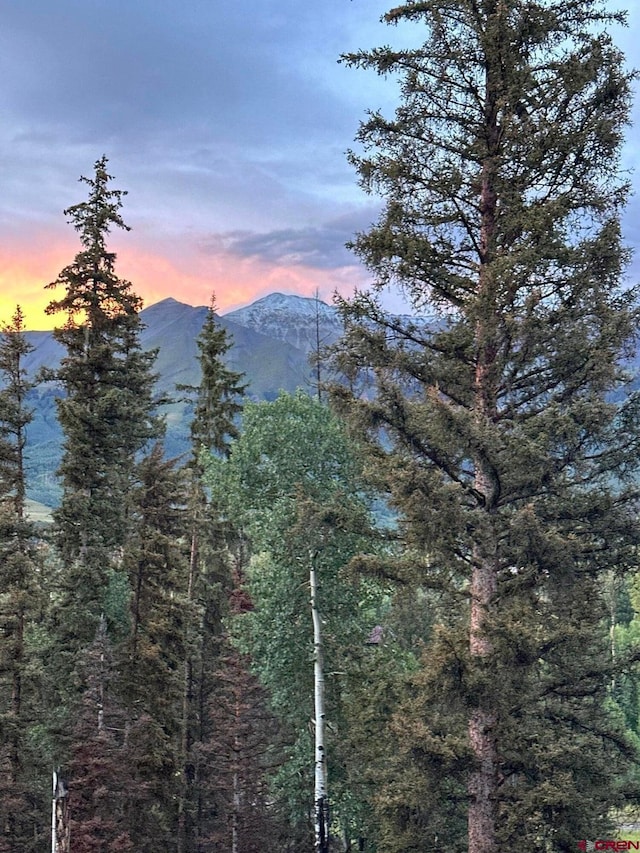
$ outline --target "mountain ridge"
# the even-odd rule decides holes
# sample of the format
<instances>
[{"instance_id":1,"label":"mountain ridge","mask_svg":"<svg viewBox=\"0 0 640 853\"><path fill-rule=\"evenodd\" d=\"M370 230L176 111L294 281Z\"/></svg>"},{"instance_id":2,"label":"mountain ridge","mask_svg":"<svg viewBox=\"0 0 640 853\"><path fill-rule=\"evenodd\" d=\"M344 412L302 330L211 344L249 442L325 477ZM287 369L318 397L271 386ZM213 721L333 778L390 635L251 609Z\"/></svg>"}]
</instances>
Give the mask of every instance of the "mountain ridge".
<instances>
[{"instance_id":1,"label":"mountain ridge","mask_svg":"<svg viewBox=\"0 0 640 853\"><path fill-rule=\"evenodd\" d=\"M333 342L340 336L342 325L336 308L318 299L274 292L253 302L249 305L226 313L223 317L286 342L309 354L316 351L318 345L323 346Z\"/></svg>"}]
</instances>

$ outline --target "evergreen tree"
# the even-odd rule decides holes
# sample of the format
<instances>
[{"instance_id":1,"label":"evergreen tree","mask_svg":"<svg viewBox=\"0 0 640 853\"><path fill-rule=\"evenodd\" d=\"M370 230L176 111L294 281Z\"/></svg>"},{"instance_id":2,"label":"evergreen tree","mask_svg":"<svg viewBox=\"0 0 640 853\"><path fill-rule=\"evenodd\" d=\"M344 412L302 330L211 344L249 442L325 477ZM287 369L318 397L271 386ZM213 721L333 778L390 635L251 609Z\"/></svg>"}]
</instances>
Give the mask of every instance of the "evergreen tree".
<instances>
[{"instance_id":1,"label":"evergreen tree","mask_svg":"<svg viewBox=\"0 0 640 853\"><path fill-rule=\"evenodd\" d=\"M239 651L229 634L220 638L216 659L218 666L215 688L210 697L208 710L211 724L206 742L199 744L200 760L207 766L208 772L205 778L209 821L201 830L212 853L259 853L263 850L286 850L286 826L274 805L269 783L269 768L282 759L279 753L280 741L277 722L268 705L268 696L251 669L250 656ZM252 610L252 604L244 588L242 574L236 571L234 575L234 587L230 597L231 628L234 618Z\"/></svg>"},{"instance_id":2,"label":"evergreen tree","mask_svg":"<svg viewBox=\"0 0 640 853\"><path fill-rule=\"evenodd\" d=\"M198 758L200 746L210 738L211 721L208 709L215 683L216 660L219 654L223 619L230 590L228 538L231 532L221 519L217 506L209 500L203 481L205 454L227 455L230 440L238 436L236 420L242 408L241 400L246 387L242 382L242 374L230 370L224 363L224 357L232 345L225 330L218 325L215 314L215 301L213 297L197 342L201 378L198 386L179 385L177 390L187 392L195 407L190 427L192 452L188 465L189 489L188 506L191 541L185 617L186 634L185 647L181 745L182 785L179 801L178 853L190 853L197 850L197 838L203 834L205 776L212 771Z\"/></svg>"},{"instance_id":3,"label":"evergreen tree","mask_svg":"<svg viewBox=\"0 0 640 853\"><path fill-rule=\"evenodd\" d=\"M68 770L70 780L69 801L71 848L75 853L123 853L134 850L128 828L128 804L132 796L132 781L129 774L127 739L127 719L123 708L114 694L115 668L111 646L107 633L106 620L101 619L93 644L81 654L79 672L83 686L81 697L75 709L71 755Z\"/></svg>"},{"instance_id":4,"label":"evergreen tree","mask_svg":"<svg viewBox=\"0 0 640 853\"><path fill-rule=\"evenodd\" d=\"M34 349L25 338L24 318L22 308L18 305L10 323L3 325L0 340L0 372L3 377L3 386L0 392L0 423L2 427L0 434L0 486L4 496L13 498L13 512L18 519L24 519L25 509L26 483L24 460L24 453L26 442L26 427L32 419L32 413L26 408L26 397L35 384L29 382L24 365L24 359Z\"/></svg>"},{"instance_id":5,"label":"evergreen tree","mask_svg":"<svg viewBox=\"0 0 640 853\"><path fill-rule=\"evenodd\" d=\"M424 849L447 825L449 848L489 853L517 844L536 851L573 849L577 837L604 837L608 808L623 797L621 769L633 750L607 711L610 658L602 578L611 568L623 573L633 562L639 531L635 510L638 445L638 397L619 394L626 380L623 365L636 330L636 294L619 283L627 254L621 245L619 215L628 190L619 173L620 142L629 107L629 77L606 29L616 19L601 2L425 0L408 0L385 15L386 23L414 22L424 28L425 43L408 49L380 48L347 56L347 63L401 78L401 101L393 119L374 112L360 129L361 154L350 155L366 191L380 191L387 202L378 223L355 239L354 249L375 276L373 291L342 305L348 329L335 361L351 382L333 389L334 401L368 443L371 475L397 511L408 550L396 573L406 584L442 590L441 623L431 632L422 672L414 678L414 702L398 711L396 725L413 734L412 776L425 782L423 807L408 800L398 818L404 841L387 843L383 850ZM388 286L400 288L416 319L390 318L381 308L376 294ZM360 376L374 387L360 400L350 391ZM456 804L446 823L439 803Z\"/></svg>"},{"instance_id":6,"label":"evergreen tree","mask_svg":"<svg viewBox=\"0 0 640 853\"><path fill-rule=\"evenodd\" d=\"M131 284L115 275L116 254L107 250L106 239L112 226L128 230L120 214L124 192L111 188L106 156L96 162L94 177L79 179L89 187L88 199L64 211L80 236L82 248L70 265L64 268L48 288L64 288L64 295L48 304L47 314L66 313L66 323L54 330L54 337L66 350L58 370L48 376L59 382L65 395L57 400L58 418L64 434L63 456L59 471L63 489L62 501L54 513L57 543L66 568L64 597L74 614L65 616L72 648L92 642L109 577L110 556L126 541L128 508L136 454L160 431L152 397L154 353L143 353L140 346L141 322L139 316L142 300L133 292Z\"/></svg>"},{"instance_id":7,"label":"evergreen tree","mask_svg":"<svg viewBox=\"0 0 640 853\"><path fill-rule=\"evenodd\" d=\"M227 455L230 440L238 436L236 419L242 410L242 398L247 386L242 381L244 375L228 368L223 360L233 344L225 329L218 324L215 313L215 299L213 297L197 342L201 378L199 386L179 385L177 390L188 392L189 398L194 401L194 412L190 428L192 456L190 464L201 474L200 457L203 452Z\"/></svg>"},{"instance_id":8,"label":"evergreen tree","mask_svg":"<svg viewBox=\"0 0 640 853\"><path fill-rule=\"evenodd\" d=\"M32 348L25 339L23 315L19 305L10 323L3 326L0 336L0 373L3 379L0 394L0 741L0 851L31 850L43 842L37 809L42 804L38 783L42 778L42 768L34 766L28 743L29 728L41 717L42 709L34 706L39 686L35 678L28 642L29 631L40 616L42 601L38 590L40 561L35 543L35 528L25 515L26 481L24 459L27 426L31 419L31 413L26 406L26 396L34 384L28 381L23 360Z\"/></svg>"},{"instance_id":9,"label":"evergreen tree","mask_svg":"<svg viewBox=\"0 0 640 853\"><path fill-rule=\"evenodd\" d=\"M46 659L47 734L56 762L72 787L66 762L91 747L79 743L80 731L72 727L72 712L79 702L82 680L80 674L81 652L92 644L103 614L109 615L108 629L120 637L126 634L129 621L127 579L122 567L123 549L131 537L132 521L131 501L137 476L136 460L151 439L162 432L152 395L154 353L144 353L141 348L140 298L133 292L131 283L118 277L115 270L116 255L107 249L107 237L112 227L128 230L120 213L124 192L112 188L105 156L95 163L93 177L79 179L88 189L88 199L64 211L78 234L82 249L47 288L64 290L46 307L49 314L65 313L65 322L52 333L65 350L58 369L43 374L59 384L62 394L56 401L58 418L64 435L62 460L58 472L62 486L61 505L54 510L53 536L61 565L48 613L47 632L40 652ZM100 805L105 819L108 803Z\"/></svg>"},{"instance_id":10,"label":"evergreen tree","mask_svg":"<svg viewBox=\"0 0 640 853\"><path fill-rule=\"evenodd\" d=\"M136 853L149 853L171 849L177 832L180 762L181 666L185 653L185 619L187 556L180 542L180 535L184 529L186 492L183 471L175 469L175 460L163 460L163 446L159 444L139 464L138 483L132 494L132 532L123 555L123 569L127 572L131 594L130 633L120 650L118 688L129 717L127 760L133 787L128 806L129 830Z\"/></svg>"}]
</instances>

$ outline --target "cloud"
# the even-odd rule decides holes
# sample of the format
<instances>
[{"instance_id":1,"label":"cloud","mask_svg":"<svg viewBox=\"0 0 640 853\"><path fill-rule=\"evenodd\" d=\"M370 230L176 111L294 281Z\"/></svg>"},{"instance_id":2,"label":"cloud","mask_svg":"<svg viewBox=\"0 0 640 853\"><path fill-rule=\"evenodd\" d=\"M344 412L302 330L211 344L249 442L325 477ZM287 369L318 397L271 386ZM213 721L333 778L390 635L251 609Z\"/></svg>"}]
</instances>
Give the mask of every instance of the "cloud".
<instances>
[{"instance_id":1,"label":"cloud","mask_svg":"<svg viewBox=\"0 0 640 853\"><path fill-rule=\"evenodd\" d=\"M0 161L3 167L3 192L0 201L0 249L6 248L5 294L12 303L23 297L10 282L18 283L41 312L40 287L77 251L73 247L50 269L55 246L74 247L74 237L61 212L86 197L77 177L91 174L94 160L106 153L116 188L127 190L123 215L134 231L126 240L113 236L121 260L130 259L136 273L122 273L141 285L147 301L169 294L181 280L188 296L207 304L211 287L224 288L236 304L272 286L282 289L347 287L346 282L363 274L344 246L355 230L345 219L365 203L345 155L366 107L381 105L368 99L375 76L350 71L336 62L340 53L377 40L372 35L387 0L323 0L323 4L300 4L298 0L241 0L225 5L205 0L91 0L31 0L2 6L0 36L0 113Z\"/></svg>"},{"instance_id":2,"label":"cloud","mask_svg":"<svg viewBox=\"0 0 640 853\"><path fill-rule=\"evenodd\" d=\"M135 290L143 296L147 305L169 296L196 305L208 305L213 292L220 311L228 311L275 291L312 296L317 290L323 299L330 301L335 291L345 295L351 294L356 286L362 286L366 277L364 270L355 264L338 267L320 267L299 261L292 263L274 253L272 257L254 253L243 256L220 245L216 251L211 246L207 252L192 252L186 247L175 244L166 246L162 255L135 247L118 251L118 270L134 283Z\"/></svg>"},{"instance_id":3,"label":"cloud","mask_svg":"<svg viewBox=\"0 0 640 853\"><path fill-rule=\"evenodd\" d=\"M332 270L357 267L359 262L356 256L346 245L360 231L366 228L375 217L375 208L357 210L319 225L310 225L305 227L276 229L264 232L239 230L210 235L201 242L202 252L209 253L227 252L242 258L251 258L271 263L308 267L320 270Z\"/></svg>"},{"instance_id":4,"label":"cloud","mask_svg":"<svg viewBox=\"0 0 640 853\"><path fill-rule=\"evenodd\" d=\"M338 229L310 227L303 229L283 229L265 234L246 232L234 232L220 237L213 244L242 257L258 258L276 263L310 266L317 269L333 269L354 264L354 258L344 246L344 233Z\"/></svg>"},{"instance_id":5,"label":"cloud","mask_svg":"<svg viewBox=\"0 0 640 853\"><path fill-rule=\"evenodd\" d=\"M301 4L296 0L242 0L225 5L204 0L112 0L108 3L82 0L33 0L3 5L0 33L0 111L4 117L0 131L0 156L9 184L4 183L0 208L18 206L26 218L67 206L59 201L61 186L73 191L73 183L102 153L110 156L117 176L136 199L159 216L190 219L204 211L211 218L208 227L218 228L217 218L239 220L233 227L260 228L258 206L277 225L285 227L313 214L314 203L326 219L328 206L357 194L355 177L343 158L367 105L378 106L362 94L376 77L348 70L336 62L340 51L358 46L363 22L375 23L385 0L347 3L342 0L326 0L321 4Z\"/></svg>"},{"instance_id":6,"label":"cloud","mask_svg":"<svg viewBox=\"0 0 640 853\"><path fill-rule=\"evenodd\" d=\"M295 0L263 0L257 10L254 0L241 0L225 5L204 0L192 0L188 4L175 0L113 0L109 3L80 0L34 0L4 5L0 65L5 83L0 103L14 115L28 116L42 124L65 125L71 137L102 141L108 138L139 139L165 128L207 124L220 139L254 138L267 145L286 143L293 131L325 139L335 134L337 121L347 131L350 119L340 107L358 88L336 87L333 80L347 73L335 63L349 33L365 15L364 10L337 0L327 0L322 4L301 4Z\"/></svg>"}]
</instances>

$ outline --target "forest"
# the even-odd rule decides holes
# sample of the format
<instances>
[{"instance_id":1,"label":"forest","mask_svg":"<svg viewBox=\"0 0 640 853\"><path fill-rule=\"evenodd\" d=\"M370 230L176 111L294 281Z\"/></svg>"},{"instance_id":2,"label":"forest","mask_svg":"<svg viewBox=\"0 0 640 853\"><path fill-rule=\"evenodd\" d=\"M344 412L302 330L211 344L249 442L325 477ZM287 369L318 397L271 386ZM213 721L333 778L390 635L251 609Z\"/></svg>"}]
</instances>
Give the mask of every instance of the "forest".
<instances>
[{"instance_id":1,"label":"forest","mask_svg":"<svg viewBox=\"0 0 640 853\"><path fill-rule=\"evenodd\" d=\"M105 155L81 181L87 197L64 212L80 243L78 253L48 287L56 340L66 352L59 366L29 377L23 310L4 320L0 341L0 853L255 853L571 851L578 849L633 849L640 796L640 641L639 502L640 400L633 368L638 335L638 293L624 277L629 258L619 220L630 189L619 161L634 78L608 32L625 17L592 0L408 0L385 14L387 24L411 25L424 41L406 49L382 47L343 56L345 64L398 80L399 104L392 119L372 110L362 125L350 159L365 191L383 200L378 222L353 238L351 248L373 276L370 289L337 301L345 330L339 343L315 353L318 387L264 402L249 399L244 378L224 360L231 344L212 303L198 340L200 384L175 387L191 409L191 450L186 458L168 458L163 446L162 398L155 392L154 353L140 347L142 300L117 270L109 232L128 228ZM41 381L57 383L57 417L65 439L58 474L62 497L49 525L31 521L26 508L30 394ZM402 292L413 314L398 317L384 309L382 296L390 289Z\"/></svg>"}]
</instances>

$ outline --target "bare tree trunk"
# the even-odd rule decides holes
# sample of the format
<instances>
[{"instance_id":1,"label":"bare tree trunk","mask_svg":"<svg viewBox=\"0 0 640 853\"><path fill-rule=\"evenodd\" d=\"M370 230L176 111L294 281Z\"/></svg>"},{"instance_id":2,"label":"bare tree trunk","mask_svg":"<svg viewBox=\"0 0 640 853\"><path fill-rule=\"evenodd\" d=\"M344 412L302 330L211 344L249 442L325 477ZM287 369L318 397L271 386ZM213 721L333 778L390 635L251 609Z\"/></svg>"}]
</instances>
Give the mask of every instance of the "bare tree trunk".
<instances>
[{"instance_id":1,"label":"bare tree trunk","mask_svg":"<svg viewBox=\"0 0 640 853\"><path fill-rule=\"evenodd\" d=\"M52 807L51 830L51 853L70 853L70 825L68 803L68 792L65 784L58 771L53 771L53 792Z\"/></svg>"},{"instance_id":2,"label":"bare tree trunk","mask_svg":"<svg viewBox=\"0 0 640 853\"><path fill-rule=\"evenodd\" d=\"M315 724L315 784L314 789L315 811L315 853L329 853L329 805L327 789L327 766L325 742L325 703L322 632L321 619L318 607L318 593L315 560L317 554L311 554L310 567L311 606L314 636L314 702Z\"/></svg>"}]
</instances>

